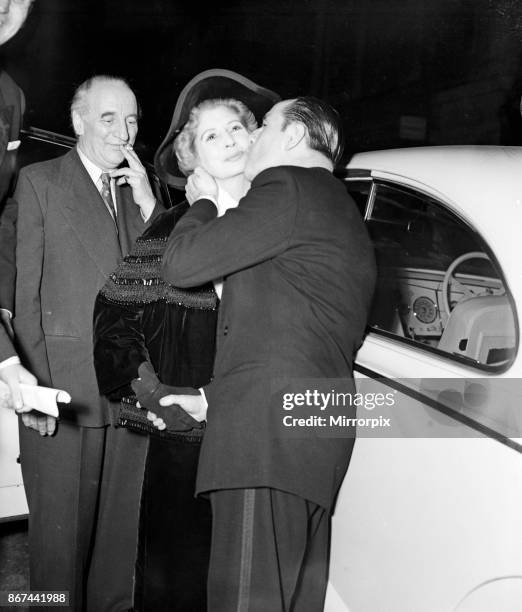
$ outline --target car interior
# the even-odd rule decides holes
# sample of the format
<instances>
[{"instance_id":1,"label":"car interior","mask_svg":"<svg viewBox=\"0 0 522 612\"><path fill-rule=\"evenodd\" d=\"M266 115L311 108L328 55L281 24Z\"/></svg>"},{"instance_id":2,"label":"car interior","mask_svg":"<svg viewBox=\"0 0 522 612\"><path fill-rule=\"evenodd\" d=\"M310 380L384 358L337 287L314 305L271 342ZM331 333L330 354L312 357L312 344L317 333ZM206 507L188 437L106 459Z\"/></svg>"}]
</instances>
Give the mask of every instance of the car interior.
<instances>
[{"instance_id":1,"label":"car interior","mask_svg":"<svg viewBox=\"0 0 522 612\"><path fill-rule=\"evenodd\" d=\"M505 369L515 357L517 332L514 310L503 280L501 271L478 233L439 202L424 194L386 183L369 183L360 181L349 188L366 220L369 232L375 246L378 269L378 280L369 322L371 328L430 350L440 352L481 369Z\"/></svg>"}]
</instances>

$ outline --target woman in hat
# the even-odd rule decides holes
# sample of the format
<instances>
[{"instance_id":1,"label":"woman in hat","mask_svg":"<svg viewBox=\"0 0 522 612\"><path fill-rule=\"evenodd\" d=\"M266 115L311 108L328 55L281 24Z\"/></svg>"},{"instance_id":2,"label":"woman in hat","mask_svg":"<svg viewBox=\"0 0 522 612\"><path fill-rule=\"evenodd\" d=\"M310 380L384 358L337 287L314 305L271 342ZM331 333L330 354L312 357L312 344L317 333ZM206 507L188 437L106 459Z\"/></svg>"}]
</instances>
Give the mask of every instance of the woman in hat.
<instances>
[{"instance_id":1,"label":"woman in hat","mask_svg":"<svg viewBox=\"0 0 522 612\"><path fill-rule=\"evenodd\" d=\"M150 436L144 467L136 571L135 610L142 611L164 609L197 612L206 610L206 581L210 548L210 508L206 500L194 498L197 464L204 425L177 407L160 408L159 398L172 393L199 394L198 389L209 382L212 374L217 313L221 283L219 279L209 285L188 290L167 285L161 280L160 265L167 239L176 222L189 207L184 201L160 216L138 240L130 253L111 276L97 298L95 309L95 364L101 393L120 403L115 408L117 424ZM218 205L221 214L240 200L250 186L243 175L251 134L263 116L280 97L232 71L209 70L193 78L179 96L168 133L155 155L155 168L160 178L173 187L183 189L188 175L199 165L215 178L219 186ZM146 419L147 412L161 417L159 431ZM129 479L142 476L129 474Z\"/></svg>"}]
</instances>

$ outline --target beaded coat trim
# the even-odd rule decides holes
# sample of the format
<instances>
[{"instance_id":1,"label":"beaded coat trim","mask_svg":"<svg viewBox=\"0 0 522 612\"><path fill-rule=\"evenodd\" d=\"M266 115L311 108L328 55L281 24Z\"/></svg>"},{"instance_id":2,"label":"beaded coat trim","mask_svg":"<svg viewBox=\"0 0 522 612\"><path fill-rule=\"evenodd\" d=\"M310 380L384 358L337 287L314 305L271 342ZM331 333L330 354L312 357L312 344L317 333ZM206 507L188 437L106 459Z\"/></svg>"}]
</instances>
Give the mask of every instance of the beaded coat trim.
<instances>
[{"instance_id":1,"label":"beaded coat trim","mask_svg":"<svg viewBox=\"0 0 522 612\"><path fill-rule=\"evenodd\" d=\"M159 236L148 230L142 237L138 238L130 254L125 257L114 273L113 272L99 293L108 301L120 305L143 305L161 301L189 308L212 310L216 309L217 303L217 296L211 283L204 286L188 290L175 287L163 281L161 277L161 268L162 258L169 236Z\"/></svg>"}]
</instances>

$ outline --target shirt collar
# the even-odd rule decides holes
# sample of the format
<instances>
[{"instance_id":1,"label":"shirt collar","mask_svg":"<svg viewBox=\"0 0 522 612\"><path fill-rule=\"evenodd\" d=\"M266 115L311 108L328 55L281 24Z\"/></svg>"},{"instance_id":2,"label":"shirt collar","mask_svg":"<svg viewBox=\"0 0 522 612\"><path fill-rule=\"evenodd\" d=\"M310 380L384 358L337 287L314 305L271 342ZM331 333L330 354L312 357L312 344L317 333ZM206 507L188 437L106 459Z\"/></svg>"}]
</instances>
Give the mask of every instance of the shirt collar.
<instances>
[{"instance_id":1,"label":"shirt collar","mask_svg":"<svg viewBox=\"0 0 522 612\"><path fill-rule=\"evenodd\" d=\"M104 171L96 165L82 152L78 146L76 148L79 157L81 161L95 185L99 187L101 176Z\"/></svg>"},{"instance_id":2,"label":"shirt collar","mask_svg":"<svg viewBox=\"0 0 522 612\"><path fill-rule=\"evenodd\" d=\"M237 208L239 201L232 197L226 190L219 186L218 187L218 194L217 198L219 205L219 211L218 216L222 216L228 209L233 208Z\"/></svg>"}]
</instances>

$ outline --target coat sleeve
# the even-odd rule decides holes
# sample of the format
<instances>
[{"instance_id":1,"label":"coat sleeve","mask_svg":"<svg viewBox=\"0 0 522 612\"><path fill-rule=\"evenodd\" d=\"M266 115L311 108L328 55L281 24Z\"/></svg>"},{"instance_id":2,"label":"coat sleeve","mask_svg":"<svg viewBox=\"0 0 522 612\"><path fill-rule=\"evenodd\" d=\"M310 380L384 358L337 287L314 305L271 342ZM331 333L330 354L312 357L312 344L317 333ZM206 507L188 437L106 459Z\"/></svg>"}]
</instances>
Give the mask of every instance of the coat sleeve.
<instances>
[{"instance_id":1,"label":"coat sleeve","mask_svg":"<svg viewBox=\"0 0 522 612\"><path fill-rule=\"evenodd\" d=\"M146 222L145 223L145 228L149 228L152 224L157 218L161 214L166 211L166 209L162 202L158 199L156 197L156 201L155 206L150 216Z\"/></svg>"},{"instance_id":2,"label":"coat sleeve","mask_svg":"<svg viewBox=\"0 0 522 612\"><path fill-rule=\"evenodd\" d=\"M118 229L120 233L120 242L124 255L127 255L138 237L142 235L145 230L148 229L155 220L165 209L162 203L156 199L155 206L150 216L146 222L144 221L139 207L133 200L131 188L127 185L118 188L117 194L118 210ZM126 236L121 236L123 231Z\"/></svg>"},{"instance_id":3,"label":"coat sleeve","mask_svg":"<svg viewBox=\"0 0 522 612\"><path fill-rule=\"evenodd\" d=\"M16 355L16 353L10 340L7 333L0 322L0 362L5 360Z\"/></svg>"},{"instance_id":4,"label":"coat sleeve","mask_svg":"<svg viewBox=\"0 0 522 612\"><path fill-rule=\"evenodd\" d=\"M17 208L16 201L11 198L8 198L0 217L0 308L4 308L14 313L14 298L16 278L16 264L15 260L16 240L16 230Z\"/></svg>"},{"instance_id":5,"label":"coat sleeve","mask_svg":"<svg viewBox=\"0 0 522 612\"><path fill-rule=\"evenodd\" d=\"M202 284L238 271L267 260L286 250L294 227L296 210L295 183L290 172L282 168L272 168L261 173L253 182L250 190L235 209L229 209L224 216L217 218L217 210L213 203L203 200L196 202L177 224L170 236L163 259L162 275L165 281L178 287L189 287Z\"/></svg>"},{"instance_id":6,"label":"coat sleeve","mask_svg":"<svg viewBox=\"0 0 522 612\"><path fill-rule=\"evenodd\" d=\"M22 171L19 179L14 197L18 211L17 222L17 236L16 259L17 264L16 297L14 325L16 334L20 342L22 357L37 378L40 384L51 385L51 378L42 324L40 288L42 276L44 257L45 213L44 215L45 204L39 195L45 193L45 188L40 189L38 194L28 175Z\"/></svg>"}]
</instances>

